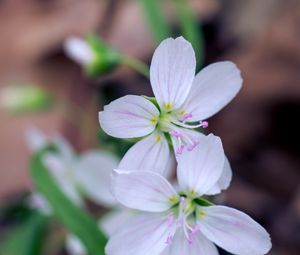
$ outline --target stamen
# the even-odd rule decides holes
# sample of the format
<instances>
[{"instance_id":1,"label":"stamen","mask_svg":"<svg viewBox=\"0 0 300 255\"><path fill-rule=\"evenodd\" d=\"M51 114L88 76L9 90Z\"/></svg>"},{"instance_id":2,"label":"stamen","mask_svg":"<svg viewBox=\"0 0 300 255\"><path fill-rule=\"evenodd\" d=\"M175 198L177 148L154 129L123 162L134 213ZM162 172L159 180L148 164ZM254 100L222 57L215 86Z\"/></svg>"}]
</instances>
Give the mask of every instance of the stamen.
<instances>
[{"instance_id":1,"label":"stamen","mask_svg":"<svg viewBox=\"0 0 300 255\"><path fill-rule=\"evenodd\" d=\"M180 148L179 146L176 150L176 155L181 155L183 151L184 147L183 143L182 145L181 143Z\"/></svg>"},{"instance_id":2,"label":"stamen","mask_svg":"<svg viewBox=\"0 0 300 255\"><path fill-rule=\"evenodd\" d=\"M194 141L193 139L192 144L190 144L187 148L188 151L192 151L199 143L198 141Z\"/></svg>"},{"instance_id":3,"label":"stamen","mask_svg":"<svg viewBox=\"0 0 300 255\"><path fill-rule=\"evenodd\" d=\"M188 124L187 123L176 120L172 120L173 123L179 126L191 129L200 128L198 127L207 128L208 126L208 122L206 121L200 121L199 124L194 125Z\"/></svg>"},{"instance_id":4,"label":"stamen","mask_svg":"<svg viewBox=\"0 0 300 255\"><path fill-rule=\"evenodd\" d=\"M183 122L184 122L188 119L192 117L192 113L185 113L181 116L180 120Z\"/></svg>"},{"instance_id":5,"label":"stamen","mask_svg":"<svg viewBox=\"0 0 300 255\"><path fill-rule=\"evenodd\" d=\"M175 220L173 213L172 213L168 215L167 221L169 228L174 222L174 218Z\"/></svg>"},{"instance_id":6,"label":"stamen","mask_svg":"<svg viewBox=\"0 0 300 255\"><path fill-rule=\"evenodd\" d=\"M185 207L186 203L186 201L184 197L182 195L180 198L180 209L183 209Z\"/></svg>"},{"instance_id":7,"label":"stamen","mask_svg":"<svg viewBox=\"0 0 300 255\"><path fill-rule=\"evenodd\" d=\"M182 134L180 132L173 130L171 130L170 133L170 135L175 137L178 138L182 137Z\"/></svg>"},{"instance_id":8,"label":"stamen","mask_svg":"<svg viewBox=\"0 0 300 255\"><path fill-rule=\"evenodd\" d=\"M200 127L204 128L207 128L209 125L208 121L200 121L200 123L202 126Z\"/></svg>"},{"instance_id":9,"label":"stamen","mask_svg":"<svg viewBox=\"0 0 300 255\"><path fill-rule=\"evenodd\" d=\"M173 236L170 234L169 234L165 243L168 245L171 245L173 240Z\"/></svg>"},{"instance_id":10,"label":"stamen","mask_svg":"<svg viewBox=\"0 0 300 255\"><path fill-rule=\"evenodd\" d=\"M192 244L195 238L197 233L200 229L200 227L197 223L194 228L192 230L189 236L188 241L191 245Z\"/></svg>"},{"instance_id":11,"label":"stamen","mask_svg":"<svg viewBox=\"0 0 300 255\"><path fill-rule=\"evenodd\" d=\"M178 131L174 130L172 130L169 132L171 136L175 137L178 143L176 147L176 155L178 155L182 154L184 148L184 144L182 142L182 133Z\"/></svg>"}]
</instances>

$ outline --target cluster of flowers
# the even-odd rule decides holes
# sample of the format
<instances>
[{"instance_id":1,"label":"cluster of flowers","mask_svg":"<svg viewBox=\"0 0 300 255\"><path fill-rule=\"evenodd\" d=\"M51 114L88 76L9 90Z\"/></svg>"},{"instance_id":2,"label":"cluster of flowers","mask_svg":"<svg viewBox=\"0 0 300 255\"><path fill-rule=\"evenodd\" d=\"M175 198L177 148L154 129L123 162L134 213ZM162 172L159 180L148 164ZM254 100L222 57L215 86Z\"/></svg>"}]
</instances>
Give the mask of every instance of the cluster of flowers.
<instances>
[{"instance_id":1,"label":"cluster of flowers","mask_svg":"<svg viewBox=\"0 0 300 255\"><path fill-rule=\"evenodd\" d=\"M264 228L244 213L229 207L215 205L206 199L208 195L215 195L228 188L232 177L232 170L224 152L220 138L212 134L204 135L199 130L208 126L206 119L218 112L235 97L242 85L242 78L236 65L230 62L220 62L207 66L195 76L196 61L193 47L182 37L174 39L170 38L163 41L155 51L150 68L150 78L153 91L155 97L128 95L118 99L105 106L99 114L100 127L109 135L119 138L142 138L129 149L120 162L112 155L102 151L93 150L77 156L67 142L59 136L50 140L35 130L31 130L27 135L29 146L34 151L38 150L48 143L55 144L60 153L45 155L44 161L64 193L75 203L82 207L82 195L87 196L98 204L118 208L98 223L109 237L105 251L107 255L218 255L216 245L233 254L242 255L260 255L268 253L271 247L270 237ZM66 51L76 62L90 67L95 62L99 61L89 44L82 40L73 38L66 42ZM86 254L83 245L73 236L69 236L67 247L71 254L78 255ZM51 209L41 197L34 195L31 204L51 214Z\"/></svg>"},{"instance_id":2,"label":"cluster of flowers","mask_svg":"<svg viewBox=\"0 0 300 255\"><path fill-rule=\"evenodd\" d=\"M114 233L110 237L106 250L106 255L194 255L199 254L212 255L219 254L215 244L233 254L244 255L258 255L265 254L272 248L269 235L264 228L244 213L230 207L214 205L202 196L218 194L229 186L232 174L229 163L225 156L220 138L212 134L204 135L195 129L205 128L208 124L205 120L223 108L240 90L242 83L239 69L232 62L220 62L207 66L195 76L196 60L192 45L182 37L174 39L170 38L163 41L155 51L150 68L150 80L155 98L131 95L127 95L112 102L99 113L100 126L107 134L119 138L142 138L124 156L117 169L113 170L112 179L112 189L115 199L125 207L136 210L135 214ZM175 184L171 185L173 154L174 150L177 167Z\"/></svg>"}]
</instances>

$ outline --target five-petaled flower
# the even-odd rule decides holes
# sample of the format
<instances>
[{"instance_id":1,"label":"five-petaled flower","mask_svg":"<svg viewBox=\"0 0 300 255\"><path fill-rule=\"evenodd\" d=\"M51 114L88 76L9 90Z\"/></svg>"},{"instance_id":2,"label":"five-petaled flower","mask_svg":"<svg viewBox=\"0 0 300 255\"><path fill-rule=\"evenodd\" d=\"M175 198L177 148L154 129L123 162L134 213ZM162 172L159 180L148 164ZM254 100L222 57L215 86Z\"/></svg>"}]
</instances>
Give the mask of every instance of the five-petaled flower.
<instances>
[{"instance_id":1,"label":"five-petaled flower","mask_svg":"<svg viewBox=\"0 0 300 255\"><path fill-rule=\"evenodd\" d=\"M222 173L224 161L224 153L220 139L212 135L199 137L202 146L198 146L191 152L184 152L178 159L177 176L180 190L175 190L163 176L153 171L131 171L115 170L112 179L113 191L116 198L120 203L130 208L143 211L136 216L130 219L119 231L112 235L106 247L106 255L194 255L198 254L217 255L218 252L214 243L231 253L241 255L257 255L266 254L271 248L270 236L265 229L247 215L235 209L229 207L213 205L202 197L214 186Z\"/></svg>"},{"instance_id":2,"label":"five-petaled flower","mask_svg":"<svg viewBox=\"0 0 300 255\"><path fill-rule=\"evenodd\" d=\"M196 61L194 51L190 43L182 37L174 39L170 38L163 41L155 51L150 68L150 79L155 98L147 98L142 96L128 95L120 98L105 106L99 114L100 125L105 132L112 136L119 138L131 138L142 137L143 139L138 142L126 153L121 162L119 168L124 169L131 168L160 171L161 174L166 175L167 164L170 160L171 153L168 144L168 139L171 139L176 156L185 150L192 151L199 143L199 132L192 129L207 126L206 119L215 114L231 101L240 89L242 84L242 80L239 69L231 62L219 62L206 67L195 76Z\"/></svg>"}]
</instances>

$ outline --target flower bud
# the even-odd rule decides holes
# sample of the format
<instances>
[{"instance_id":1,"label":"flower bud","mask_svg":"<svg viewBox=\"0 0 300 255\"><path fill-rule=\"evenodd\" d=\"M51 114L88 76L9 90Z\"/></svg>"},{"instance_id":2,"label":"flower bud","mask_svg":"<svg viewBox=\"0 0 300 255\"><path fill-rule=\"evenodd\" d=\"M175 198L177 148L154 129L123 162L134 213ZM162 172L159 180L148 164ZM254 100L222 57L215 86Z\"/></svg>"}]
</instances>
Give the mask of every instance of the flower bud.
<instances>
[{"instance_id":1,"label":"flower bud","mask_svg":"<svg viewBox=\"0 0 300 255\"><path fill-rule=\"evenodd\" d=\"M107 73L111 71L118 66L121 57L119 53L108 46L98 38L95 36L89 36L86 40L76 37L71 37L66 40L64 44L64 49L67 55L74 61L80 65L84 67L85 71L88 76L95 77L99 75Z\"/></svg>"},{"instance_id":2,"label":"flower bud","mask_svg":"<svg viewBox=\"0 0 300 255\"><path fill-rule=\"evenodd\" d=\"M0 109L6 110L10 113L22 113L27 112L36 111L48 108L51 104L51 97L43 90L38 87L31 85L13 85L11 86L3 87L0 91Z\"/></svg>"}]
</instances>

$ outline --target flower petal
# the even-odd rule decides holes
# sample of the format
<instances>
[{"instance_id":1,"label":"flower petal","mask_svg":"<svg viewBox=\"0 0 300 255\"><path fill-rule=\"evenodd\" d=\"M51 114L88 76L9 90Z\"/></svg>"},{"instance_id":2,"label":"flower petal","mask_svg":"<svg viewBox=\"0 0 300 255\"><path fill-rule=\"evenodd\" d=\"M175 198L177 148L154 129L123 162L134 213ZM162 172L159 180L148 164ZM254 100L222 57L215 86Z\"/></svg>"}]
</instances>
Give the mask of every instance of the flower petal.
<instances>
[{"instance_id":1,"label":"flower petal","mask_svg":"<svg viewBox=\"0 0 300 255\"><path fill-rule=\"evenodd\" d=\"M178 109L184 102L190 90L195 74L196 63L195 54L191 44L182 37L175 38L177 39L169 38L162 42L155 51L152 60L150 70L150 78L153 91L157 101L161 108L165 108L167 110Z\"/></svg>"},{"instance_id":2,"label":"flower petal","mask_svg":"<svg viewBox=\"0 0 300 255\"><path fill-rule=\"evenodd\" d=\"M127 152L121 161L118 169L123 170L141 170L154 171L163 175L166 176L167 172L167 167L170 157L170 152L168 143L164 135L156 132L143 139L131 147Z\"/></svg>"},{"instance_id":3,"label":"flower petal","mask_svg":"<svg viewBox=\"0 0 300 255\"><path fill-rule=\"evenodd\" d=\"M206 255L217 255L219 254L217 249L215 245L204 236L200 233L198 233L195 239L191 244L187 241L183 231L182 229L177 231L172 242L164 251L161 255L197 255L201 254Z\"/></svg>"},{"instance_id":4,"label":"flower petal","mask_svg":"<svg viewBox=\"0 0 300 255\"><path fill-rule=\"evenodd\" d=\"M27 145L31 151L31 152L35 152L41 149L48 144L48 139L45 134L41 132L41 130L33 126L30 127L25 130L25 138Z\"/></svg>"},{"instance_id":5,"label":"flower petal","mask_svg":"<svg viewBox=\"0 0 300 255\"><path fill-rule=\"evenodd\" d=\"M242 85L242 79L239 70L234 63L227 61L212 64L206 67L197 74L194 80L192 87L184 105L181 111L193 114L189 121L192 122L207 119L219 111L231 101L236 95L240 89Z\"/></svg>"},{"instance_id":6,"label":"flower petal","mask_svg":"<svg viewBox=\"0 0 300 255\"><path fill-rule=\"evenodd\" d=\"M168 210L172 205L177 196L176 192L171 185L165 178L158 174L152 171L132 171L130 172L114 170L112 188L116 199L123 205L132 209L136 209L144 211L155 212L162 212Z\"/></svg>"},{"instance_id":7,"label":"flower petal","mask_svg":"<svg viewBox=\"0 0 300 255\"><path fill-rule=\"evenodd\" d=\"M269 235L264 228L243 212L237 210L226 206L211 206L207 207L201 207L202 217L197 217L200 225L200 231L210 240L230 253L241 255L258 255L265 254L271 249L271 243Z\"/></svg>"},{"instance_id":8,"label":"flower petal","mask_svg":"<svg viewBox=\"0 0 300 255\"><path fill-rule=\"evenodd\" d=\"M178 181L181 188L185 191L191 192L192 194L196 192L199 196L204 194L211 188L216 184L222 173L223 168L224 164L224 153L222 145L220 138L211 134L207 136L199 136L199 144L191 151L184 151L181 155L177 157L178 165L177 171Z\"/></svg>"},{"instance_id":9,"label":"flower petal","mask_svg":"<svg viewBox=\"0 0 300 255\"><path fill-rule=\"evenodd\" d=\"M63 45L64 50L67 56L71 58L72 60L81 65L85 65L90 63L94 60L95 56L95 55L88 43L83 39L77 37L71 36L73 37L68 37L65 41Z\"/></svg>"},{"instance_id":10,"label":"flower petal","mask_svg":"<svg viewBox=\"0 0 300 255\"><path fill-rule=\"evenodd\" d=\"M168 226L168 221L160 213L156 214L150 213L143 213L132 218L114 235L110 238L105 250L105 254L110 255L160 255L162 251L166 248L166 241L169 235L173 233L175 231Z\"/></svg>"},{"instance_id":11,"label":"flower petal","mask_svg":"<svg viewBox=\"0 0 300 255\"><path fill-rule=\"evenodd\" d=\"M66 249L70 255L86 255L88 254L86 249L83 244L80 240L80 239L73 235L69 234L66 239Z\"/></svg>"},{"instance_id":12,"label":"flower petal","mask_svg":"<svg viewBox=\"0 0 300 255\"><path fill-rule=\"evenodd\" d=\"M65 159L66 161L70 161L71 163L74 159L75 155L75 153L70 143L62 136L58 134L59 135L55 135L51 141L52 141L55 146L57 146L58 149L61 154Z\"/></svg>"},{"instance_id":13,"label":"flower petal","mask_svg":"<svg viewBox=\"0 0 300 255\"><path fill-rule=\"evenodd\" d=\"M150 134L155 128L158 120L159 112L155 105L148 100L141 96L127 95L116 100L112 102L104 107L104 111L99 112L99 119L100 125L105 132L110 135L114 137L123 138L128 138L141 137Z\"/></svg>"},{"instance_id":14,"label":"flower petal","mask_svg":"<svg viewBox=\"0 0 300 255\"><path fill-rule=\"evenodd\" d=\"M43 195L39 194L41 193L33 192L30 196L28 202L30 207L37 210L41 213L47 216L50 216L52 213L52 209L50 205Z\"/></svg>"},{"instance_id":15,"label":"flower petal","mask_svg":"<svg viewBox=\"0 0 300 255\"><path fill-rule=\"evenodd\" d=\"M100 219L99 224L100 230L101 228L108 237L109 237L116 233L121 229L122 229L124 224L133 217L136 217L136 212L123 207L119 207L109 212Z\"/></svg>"},{"instance_id":16,"label":"flower petal","mask_svg":"<svg viewBox=\"0 0 300 255\"><path fill-rule=\"evenodd\" d=\"M43 162L50 172L57 183L57 184L61 190L70 200L77 204L82 204L82 200L76 188L76 184L74 179L73 172L72 173L73 166L66 164L66 162L64 158L60 155L49 153L50 154L46 154L43 158Z\"/></svg>"},{"instance_id":17,"label":"flower petal","mask_svg":"<svg viewBox=\"0 0 300 255\"><path fill-rule=\"evenodd\" d=\"M224 164L223 171L216 185L206 192L207 195L215 195L219 193L223 190L225 190L229 187L232 177L232 170L229 162L226 156L224 158Z\"/></svg>"},{"instance_id":18,"label":"flower petal","mask_svg":"<svg viewBox=\"0 0 300 255\"><path fill-rule=\"evenodd\" d=\"M118 160L114 155L110 153L97 150L91 150L86 152L79 158L78 162L75 167L76 181L78 185L89 198L95 202L108 207L115 205L116 201L111 192L110 182L112 170L116 168L118 164Z\"/></svg>"}]
</instances>

